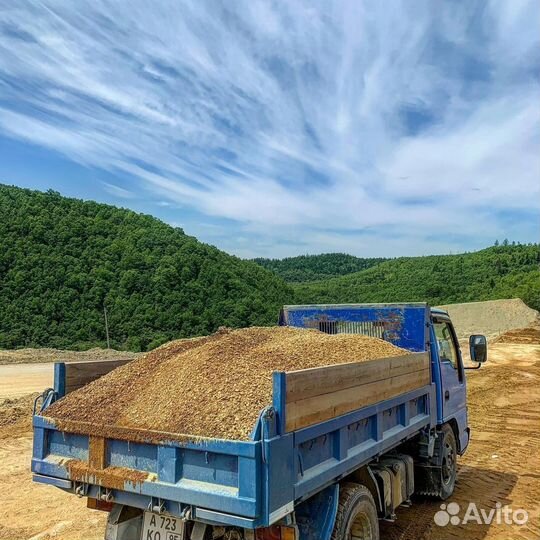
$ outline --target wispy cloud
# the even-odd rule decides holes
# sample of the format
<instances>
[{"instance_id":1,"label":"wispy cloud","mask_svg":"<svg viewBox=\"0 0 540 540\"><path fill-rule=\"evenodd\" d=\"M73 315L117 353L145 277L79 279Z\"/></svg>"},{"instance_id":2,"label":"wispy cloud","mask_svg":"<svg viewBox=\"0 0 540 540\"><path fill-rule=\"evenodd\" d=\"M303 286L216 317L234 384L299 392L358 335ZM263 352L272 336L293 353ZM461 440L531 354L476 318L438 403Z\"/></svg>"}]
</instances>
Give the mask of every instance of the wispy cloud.
<instances>
[{"instance_id":1,"label":"wispy cloud","mask_svg":"<svg viewBox=\"0 0 540 540\"><path fill-rule=\"evenodd\" d=\"M126 189L114 184L107 182L102 182L103 185L106 192L115 197L122 199L132 199L136 196L134 192Z\"/></svg>"},{"instance_id":2,"label":"wispy cloud","mask_svg":"<svg viewBox=\"0 0 540 540\"><path fill-rule=\"evenodd\" d=\"M506 233L501 213L513 212L517 237L531 239L531 216L540 210L539 4L536 0L479 2L275 2L251 0L243 2L133 2L13 3L0 11L0 125L5 135L51 149L79 163L137 179L132 189L106 182L105 191L129 200L141 184L159 200L233 223L238 242L217 238L219 245L245 255L330 250L366 251L409 252L475 247ZM248 248L240 236L251 239ZM434 224L439 240L433 240Z\"/></svg>"}]
</instances>

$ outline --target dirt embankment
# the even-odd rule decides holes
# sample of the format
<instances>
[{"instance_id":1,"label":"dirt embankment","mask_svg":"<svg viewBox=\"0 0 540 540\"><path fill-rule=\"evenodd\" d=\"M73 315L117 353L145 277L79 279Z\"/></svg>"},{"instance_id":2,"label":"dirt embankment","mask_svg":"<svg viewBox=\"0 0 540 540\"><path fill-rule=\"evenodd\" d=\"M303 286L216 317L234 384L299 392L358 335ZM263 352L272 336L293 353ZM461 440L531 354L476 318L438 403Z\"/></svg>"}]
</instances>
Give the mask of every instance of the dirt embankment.
<instances>
[{"instance_id":1,"label":"dirt embankment","mask_svg":"<svg viewBox=\"0 0 540 540\"><path fill-rule=\"evenodd\" d=\"M135 359L143 353L135 353L127 351L119 351L112 349L93 348L86 351L73 351L49 348L26 348L13 350L0 349L0 365L5 364L44 363L61 362L90 361L110 359Z\"/></svg>"},{"instance_id":2,"label":"dirt embankment","mask_svg":"<svg viewBox=\"0 0 540 540\"><path fill-rule=\"evenodd\" d=\"M32 413L34 401L39 393L26 395L21 397L7 398L0 401L0 441L5 438L17 436L21 434L27 434L32 428Z\"/></svg>"},{"instance_id":3,"label":"dirt embankment","mask_svg":"<svg viewBox=\"0 0 540 540\"><path fill-rule=\"evenodd\" d=\"M0 349L0 365L5 364L29 364L55 362L90 362L96 360L132 360L144 354L127 351L117 351L114 349L102 349L96 348L85 351L68 351L61 349L52 349L44 348L42 349L18 349L12 350Z\"/></svg>"},{"instance_id":4,"label":"dirt embankment","mask_svg":"<svg viewBox=\"0 0 540 540\"><path fill-rule=\"evenodd\" d=\"M489 301L444 305L439 307L448 311L460 339L467 338L472 334L484 334L489 338L494 338L508 331L523 328L540 328L540 314L535 310L530 308L520 299L507 299Z\"/></svg>"},{"instance_id":5,"label":"dirt embankment","mask_svg":"<svg viewBox=\"0 0 540 540\"><path fill-rule=\"evenodd\" d=\"M511 330L502 334L493 340L493 343L502 343L525 344L540 344L540 327L530 327L528 328L522 328L514 330Z\"/></svg>"}]
</instances>

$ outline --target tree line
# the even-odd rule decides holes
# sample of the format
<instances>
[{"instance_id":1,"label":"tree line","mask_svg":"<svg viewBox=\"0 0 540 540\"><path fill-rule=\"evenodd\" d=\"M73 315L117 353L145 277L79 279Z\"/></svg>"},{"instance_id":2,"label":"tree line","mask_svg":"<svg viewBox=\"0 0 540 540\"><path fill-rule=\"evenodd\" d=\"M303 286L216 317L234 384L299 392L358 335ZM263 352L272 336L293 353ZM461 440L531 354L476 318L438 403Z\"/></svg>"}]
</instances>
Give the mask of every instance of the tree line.
<instances>
[{"instance_id":1,"label":"tree line","mask_svg":"<svg viewBox=\"0 0 540 540\"><path fill-rule=\"evenodd\" d=\"M341 253L328 253L330 254L312 255L303 255L281 259L257 258L253 261L282 277L286 282L293 283L315 281L337 277L364 270L370 268L389 259L386 258L362 258L347 254Z\"/></svg>"},{"instance_id":2,"label":"tree line","mask_svg":"<svg viewBox=\"0 0 540 540\"><path fill-rule=\"evenodd\" d=\"M149 350L169 340L212 333L220 326L238 327L275 324L283 304L426 301L433 305L502 298L520 297L534 309L540 309L540 248L539 244L519 245L506 241L481 251L455 255L380 259L358 258L344 253L295 257L282 260L261 259L246 261L220 251L155 218L112 206L66 198L55 192L41 192L0 185L0 348L43 347L82 349L106 345L105 308L107 312L112 347L137 351Z\"/></svg>"},{"instance_id":3,"label":"tree line","mask_svg":"<svg viewBox=\"0 0 540 540\"><path fill-rule=\"evenodd\" d=\"M504 241L503 243L477 252L451 255L416 257L402 257L383 262L363 271L332 279L294 285L296 301L300 303L320 302L327 303L425 301L433 305L518 297L535 309L540 310L540 246L536 244L523 245Z\"/></svg>"},{"instance_id":4,"label":"tree line","mask_svg":"<svg viewBox=\"0 0 540 540\"><path fill-rule=\"evenodd\" d=\"M153 217L106 205L66 198L53 191L45 193L0 185L0 348L43 347L82 349L106 345L104 307L107 311L112 347L137 351L150 349L172 339L207 334L222 326L236 327L275 324L280 307L292 298L292 290L279 277L250 261L245 261L202 243Z\"/></svg>"}]
</instances>

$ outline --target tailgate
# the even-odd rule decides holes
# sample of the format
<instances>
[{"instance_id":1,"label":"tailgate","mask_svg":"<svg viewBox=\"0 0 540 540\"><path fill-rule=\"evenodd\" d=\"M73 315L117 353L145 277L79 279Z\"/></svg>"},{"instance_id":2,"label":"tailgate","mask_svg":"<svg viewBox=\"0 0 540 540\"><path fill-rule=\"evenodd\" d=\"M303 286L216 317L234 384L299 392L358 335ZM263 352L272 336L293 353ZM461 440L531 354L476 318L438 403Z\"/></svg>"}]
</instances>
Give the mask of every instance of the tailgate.
<instances>
[{"instance_id":1,"label":"tailgate","mask_svg":"<svg viewBox=\"0 0 540 540\"><path fill-rule=\"evenodd\" d=\"M248 527L256 522L260 509L257 479L260 475L261 459L260 442L251 441L245 442L210 439L193 442L177 442L171 441L156 443L104 438L97 436L79 434L58 430L50 420L36 414L33 419L34 431L34 443L32 465L35 481L51 484L82 496L124 504L144 509L158 508L179 516L189 510L192 518L211 520L219 513L220 521Z\"/></svg>"}]
</instances>

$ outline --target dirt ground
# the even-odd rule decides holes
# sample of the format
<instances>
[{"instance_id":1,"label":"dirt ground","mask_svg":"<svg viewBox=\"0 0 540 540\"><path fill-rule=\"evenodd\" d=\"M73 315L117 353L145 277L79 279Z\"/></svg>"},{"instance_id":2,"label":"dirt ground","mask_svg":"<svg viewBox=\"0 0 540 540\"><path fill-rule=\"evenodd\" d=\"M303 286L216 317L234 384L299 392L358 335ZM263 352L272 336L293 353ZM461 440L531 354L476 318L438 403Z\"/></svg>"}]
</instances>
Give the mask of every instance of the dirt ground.
<instances>
[{"instance_id":1,"label":"dirt ground","mask_svg":"<svg viewBox=\"0 0 540 540\"><path fill-rule=\"evenodd\" d=\"M523 526L499 524L483 525L476 524L437 526L432 518L440 508L440 502L416 500L411 508L400 509L395 523L382 525L382 537L386 540L449 540L453 539L478 540L501 540L516 539L539 540L540 531L540 344L517 344L497 343L490 347L490 361L479 371L467 371L470 422L473 432L472 441L466 454L460 461L459 476L455 494L447 503L456 502L464 509L470 502L475 502L478 508L488 511L499 503L529 512L529 522ZM104 538L105 513L86 509L85 501L54 488L32 483L29 468L32 444L30 426L31 396L17 398L18 382L16 376L12 381L13 399L0 401L0 508L0 540L96 540Z\"/></svg>"},{"instance_id":2,"label":"dirt ground","mask_svg":"<svg viewBox=\"0 0 540 540\"><path fill-rule=\"evenodd\" d=\"M525 509L529 515L529 522L524 526L493 523L489 526L472 523L440 527L434 523L434 514L441 509L441 503L436 501L416 501L412 507L399 509L396 523L383 525L384 540L450 540L454 539L475 540L512 540L516 539L539 540L540 534L540 344L512 344L498 343L490 346L488 363L479 370L467 370L469 420L472 431L472 440L466 453L459 461L458 481L454 495L447 503L454 502L460 505L460 515L462 519L469 503L474 502L478 509L496 509L497 502L515 509Z\"/></svg>"},{"instance_id":3,"label":"dirt ground","mask_svg":"<svg viewBox=\"0 0 540 540\"><path fill-rule=\"evenodd\" d=\"M105 528L105 513L86 509L86 499L79 499L60 490L32 482L29 470L32 452L31 415L33 400L39 394L32 394L22 397L16 397L0 400L0 473L0 540L46 540L50 539L67 540L102 540ZM17 378L12 384L17 387Z\"/></svg>"},{"instance_id":4,"label":"dirt ground","mask_svg":"<svg viewBox=\"0 0 540 540\"><path fill-rule=\"evenodd\" d=\"M513 330L508 331L502 334L495 339L495 343L516 343L527 344L525 343L535 344L540 343L540 327L527 327L529 328L524 328Z\"/></svg>"},{"instance_id":5,"label":"dirt ground","mask_svg":"<svg viewBox=\"0 0 540 540\"><path fill-rule=\"evenodd\" d=\"M0 349L0 365L7 364L50 363L58 361L62 362L89 361L109 359L132 359L143 354L126 351L119 351L112 349L93 348L86 351L75 351L47 348L41 348L37 349L31 348L11 350Z\"/></svg>"},{"instance_id":6,"label":"dirt ground","mask_svg":"<svg viewBox=\"0 0 540 540\"><path fill-rule=\"evenodd\" d=\"M53 363L47 363L45 364L28 364L0 365L0 400L6 398L11 398L24 396L34 392L41 392L53 384Z\"/></svg>"}]
</instances>

